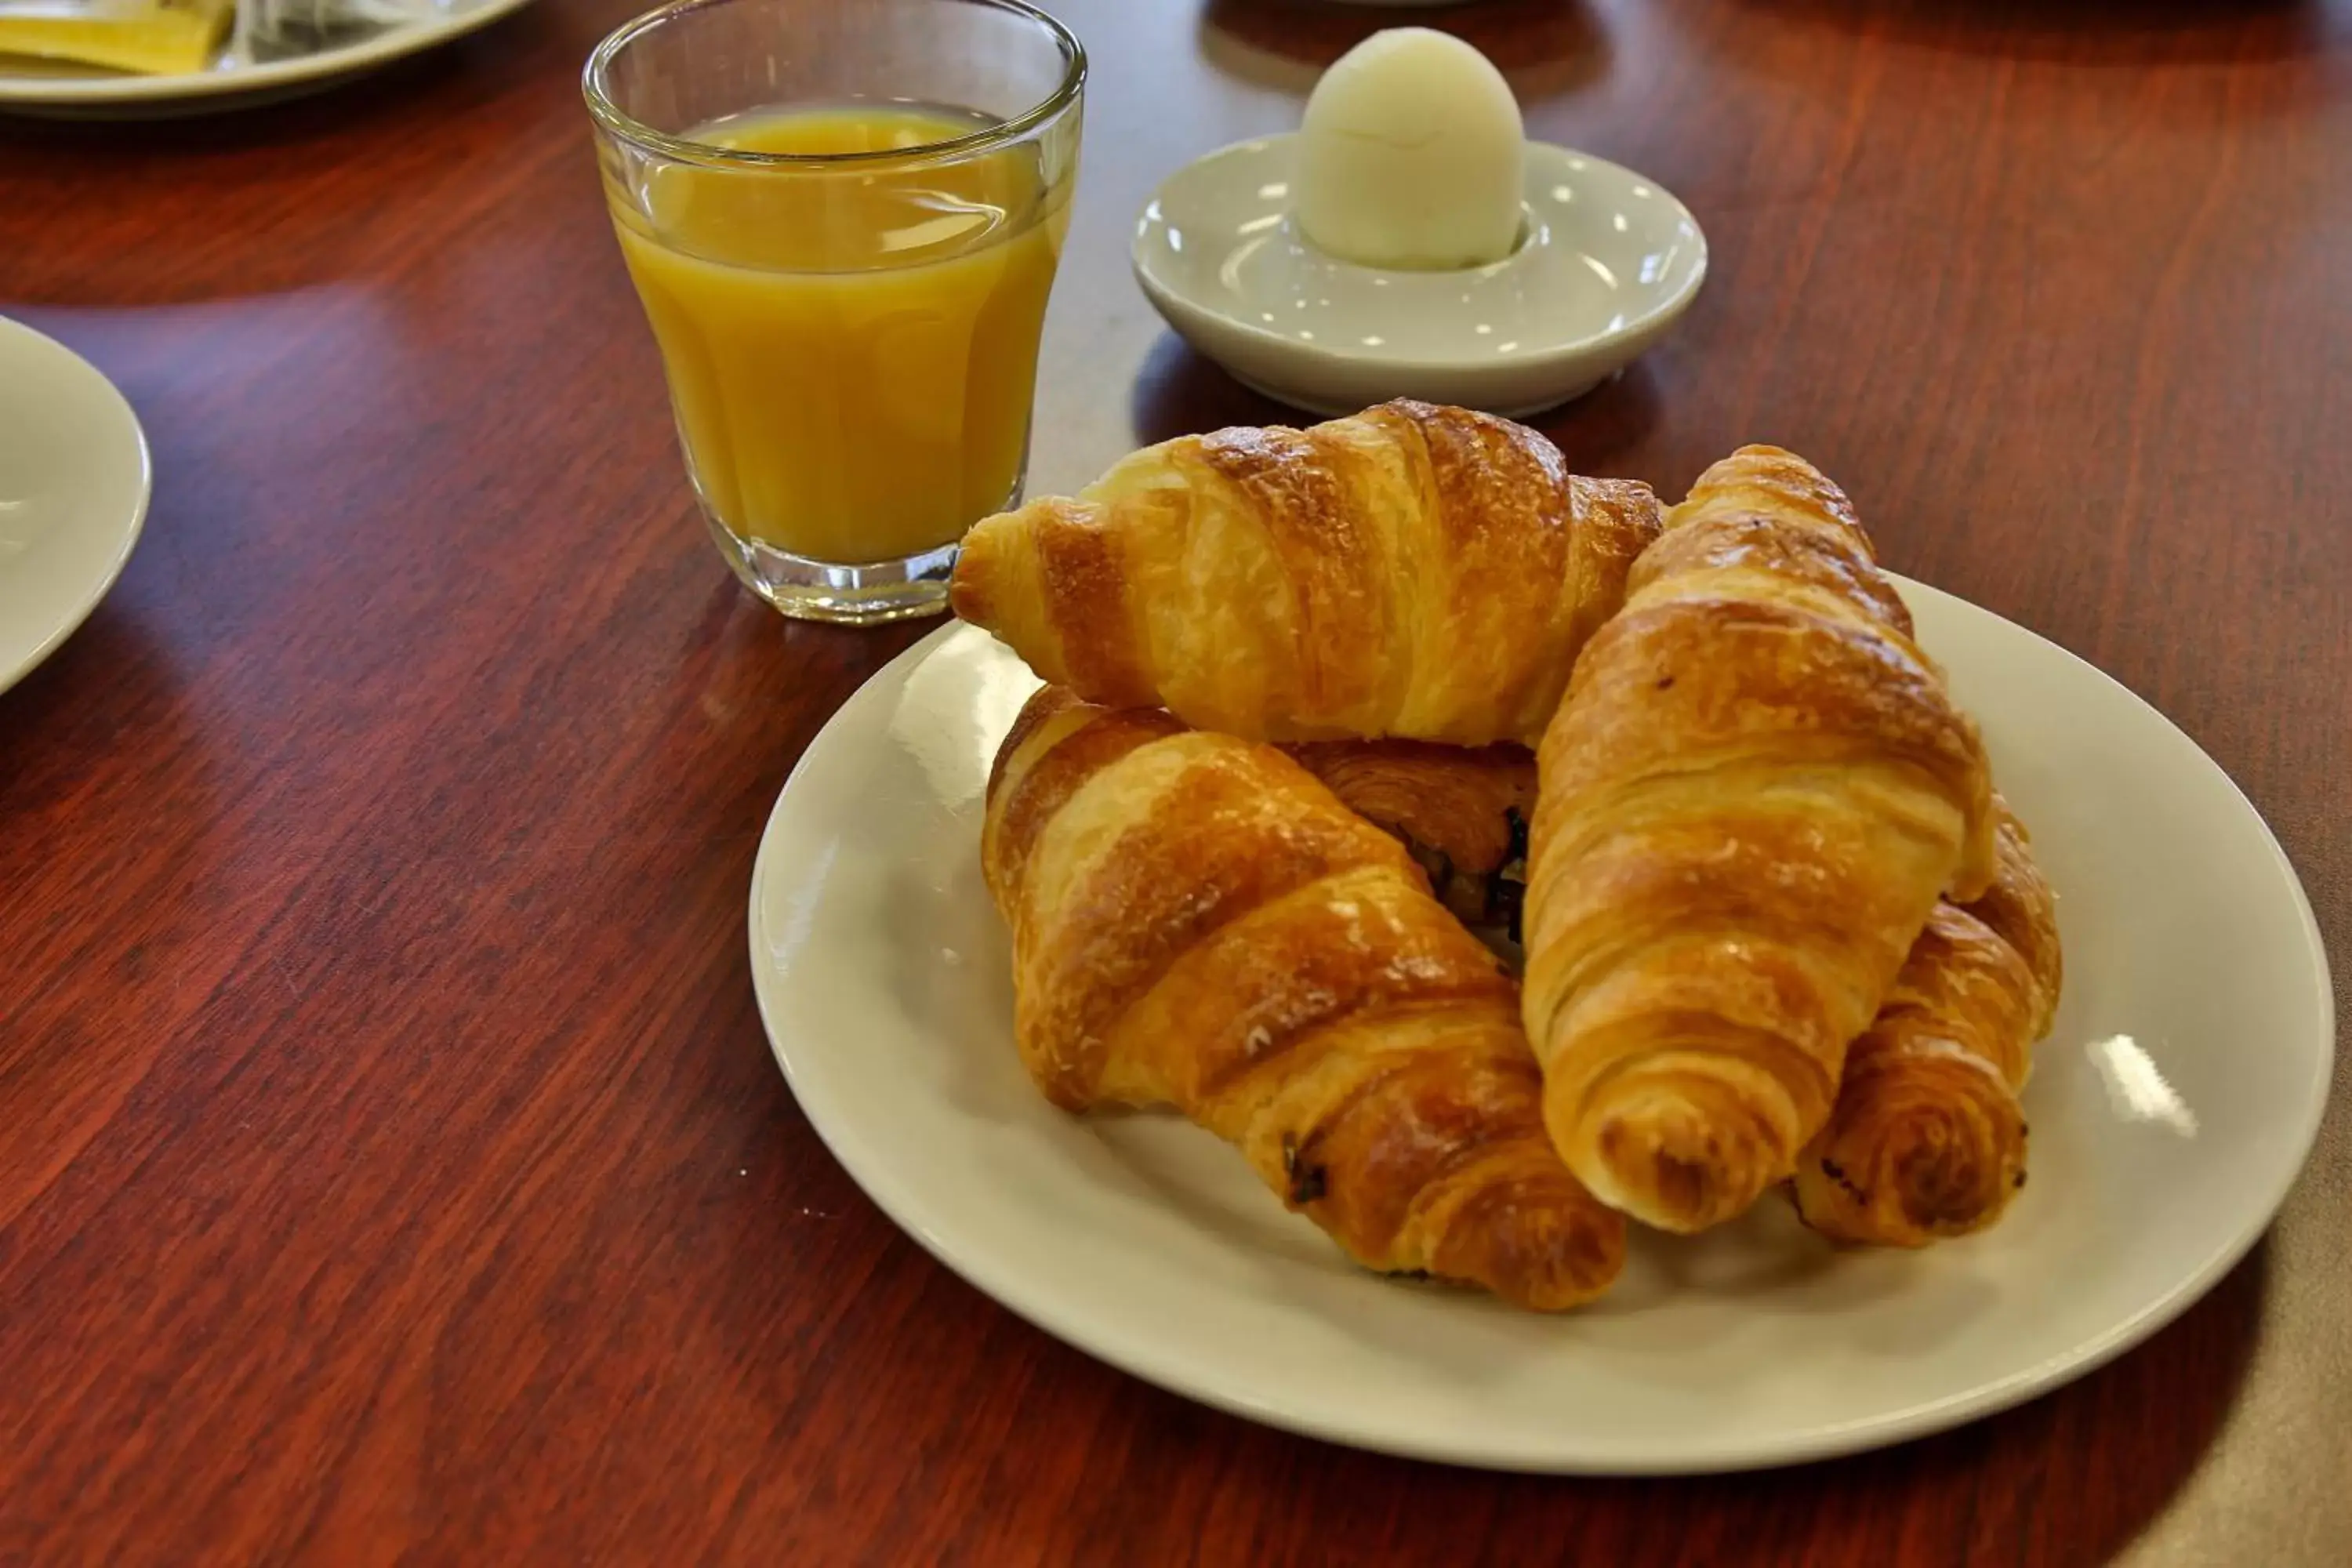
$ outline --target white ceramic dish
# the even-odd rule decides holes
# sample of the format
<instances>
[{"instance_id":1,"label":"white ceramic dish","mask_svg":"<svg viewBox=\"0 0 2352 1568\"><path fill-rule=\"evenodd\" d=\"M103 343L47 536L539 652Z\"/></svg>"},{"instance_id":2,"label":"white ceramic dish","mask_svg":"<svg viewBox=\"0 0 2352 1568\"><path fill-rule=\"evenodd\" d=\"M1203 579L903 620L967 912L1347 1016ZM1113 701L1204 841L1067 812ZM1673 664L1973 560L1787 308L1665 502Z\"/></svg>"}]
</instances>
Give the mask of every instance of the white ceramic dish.
<instances>
[{"instance_id":1,"label":"white ceramic dish","mask_svg":"<svg viewBox=\"0 0 2352 1568\"><path fill-rule=\"evenodd\" d=\"M994 746L1034 682L1016 658L975 629L944 629L887 667L839 711L796 767L770 820L751 882L750 950L761 1014L802 1109L878 1205L952 1269L1044 1329L1140 1377L1248 1417L1360 1447L1473 1465L1561 1472L1687 1472L1776 1464L1890 1444L2016 1404L2104 1363L2161 1328L2221 1278L2261 1234L2304 1163L2323 1110L2333 1061L2333 1002L2317 931L2295 877L2260 819L2216 765L2148 705L2055 646L1961 600L1906 584L1922 637L1985 726L2004 790L2029 823L2062 901L2067 995L2029 1089L2033 1181L1994 1231L1920 1252L1837 1252L1801 1229L1778 1200L1698 1240L1643 1237L1615 1292L1584 1312L1538 1318L1468 1293L1379 1279L1352 1267L1304 1219L1289 1215L1215 1139L1166 1115L1069 1118L1030 1088L1012 1043L1007 945L976 863L982 793Z\"/></svg>"},{"instance_id":2,"label":"white ceramic dish","mask_svg":"<svg viewBox=\"0 0 2352 1568\"><path fill-rule=\"evenodd\" d=\"M376 32L338 47L278 60L245 62L225 48L207 70L177 75L137 75L22 57L0 56L0 109L54 116L104 118L138 118L214 111L268 102L317 91L483 27L529 4L530 0L440 0L440 11L429 18Z\"/></svg>"},{"instance_id":3,"label":"white ceramic dish","mask_svg":"<svg viewBox=\"0 0 2352 1568\"><path fill-rule=\"evenodd\" d=\"M51 654L85 619L116 580L140 533L151 493L151 466L143 431L127 402L104 375L60 344L20 324L0 318L0 691L5 690Z\"/></svg>"},{"instance_id":4,"label":"white ceramic dish","mask_svg":"<svg viewBox=\"0 0 2352 1568\"><path fill-rule=\"evenodd\" d=\"M1500 263L1457 272L1391 271L1339 262L1307 245L1287 216L1296 137L1286 133L1240 143L1197 159L1162 184L1140 217L1130 254L1146 297L1178 332L1243 382L1280 400L1322 415L1348 414L1391 396L1412 396L1520 416L1582 395L1631 362L1674 325L1696 297L1706 270L1706 244L1695 218L1671 194L1631 170L1569 149L1529 143L1525 175L1527 225L1521 247Z\"/></svg>"}]
</instances>

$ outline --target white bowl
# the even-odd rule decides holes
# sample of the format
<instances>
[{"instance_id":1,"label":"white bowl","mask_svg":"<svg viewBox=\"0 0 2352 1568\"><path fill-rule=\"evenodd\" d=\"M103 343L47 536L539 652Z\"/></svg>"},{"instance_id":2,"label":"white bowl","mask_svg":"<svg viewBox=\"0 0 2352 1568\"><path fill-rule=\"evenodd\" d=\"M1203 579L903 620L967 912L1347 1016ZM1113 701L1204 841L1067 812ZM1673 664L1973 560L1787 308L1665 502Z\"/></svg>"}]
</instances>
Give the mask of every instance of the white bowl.
<instances>
[{"instance_id":1,"label":"white bowl","mask_svg":"<svg viewBox=\"0 0 2352 1568\"><path fill-rule=\"evenodd\" d=\"M1343 415L1393 396L1410 396L1520 416L1584 394L1635 358L1673 325L1696 295L1706 268L1706 245L1695 217L1670 193L1634 172L1582 153L1536 142L1527 148L1523 241L1509 258L1479 268L1439 272L1371 268L1339 261L1308 246L1289 216L1296 135L1285 133L1233 145L1191 163L1161 184L1140 218L1131 254L1138 282L1171 327L1247 385L1314 413Z\"/></svg>"},{"instance_id":2,"label":"white bowl","mask_svg":"<svg viewBox=\"0 0 2352 1568\"><path fill-rule=\"evenodd\" d=\"M438 5L414 20L357 34L350 43L276 59L256 60L229 39L208 65L192 72L149 75L125 73L68 61L0 56L0 110L53 118L154 119L254 107L312 93L480 28L522 7L530 0L439 0Z\"/></svg>"},{"instance_id":3,"label":"white bowl","mask_svg":"<svg viewBox=\"0 0 2352 1568\"><path fill-rule=\"evenodd\" d=\"M105 375L68 349L26 326L0 318L0 691L4 691L53 653L79 626L118 578L140 534L152 489L150 457L143 432L130 405Z\"/></svg>"},{"instance_id":4,"label":"white bowl","mask_svg":"<svg viewBox=\"0 0 2352 1568\"><path fill-rule=\"evenodd\" d=\"M1214 1405L1325 1438L1448 1462L1558 1471L1681 1472L1787 1463L1894 1443L2018 1403L2107 1361L2176 1317L2246 1253L2302 1167L2328 1101L2336 1010L2318 929L2289 864L2252 807L2191 741L2113 680L2029 632L1934 589L1902 583L1924 645L1981 723L1996 772L2059 896L2066 971L2062 1008L2024 1095L2032 1127L2032 1181L2000 1226L1919 1251L1831 1247L1777 1199L1699 1238L1638 1235L1618 1287L1588 1310L1546 1318L1471 1293L1384 1279L1355 1267L1213 1135L1170 1115L1066 1116L1033 1089L1015 1051L1009 940L982 879L978 841L992 757L1036 679L1009 650L972 626L945 628L873 677L806 749L773 810L751 881L750 959L762 1017L803 1112L855 1179L912 1237L1016 1313L1118 1366Z\"/></svg>"}]
</instances>

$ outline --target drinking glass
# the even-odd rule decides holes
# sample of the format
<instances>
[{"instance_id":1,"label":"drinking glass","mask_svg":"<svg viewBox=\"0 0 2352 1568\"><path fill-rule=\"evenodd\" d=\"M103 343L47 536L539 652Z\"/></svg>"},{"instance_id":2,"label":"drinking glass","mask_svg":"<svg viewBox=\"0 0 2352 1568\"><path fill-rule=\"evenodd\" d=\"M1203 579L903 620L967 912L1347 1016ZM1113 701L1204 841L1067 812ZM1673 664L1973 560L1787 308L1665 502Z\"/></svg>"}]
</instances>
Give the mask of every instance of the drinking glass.
<instances>
[{"instance_id":1,"label":"drinking glass","mask_svg":"<svg viewBox=\"0 0 2352 1568\"><path fill-rule=\"evenodd\" d=\"M939 612L961 534L978 519L1018 503L1026 460L1040 329L1067 223L1080 138L1085 53L1066 27L1021 0L683 0L628 22L596 48L583 75L605 192L624 258L659 345L688 474L719 548L741 580L787 616L863 624Z\"/></svg>"}]
</instances>

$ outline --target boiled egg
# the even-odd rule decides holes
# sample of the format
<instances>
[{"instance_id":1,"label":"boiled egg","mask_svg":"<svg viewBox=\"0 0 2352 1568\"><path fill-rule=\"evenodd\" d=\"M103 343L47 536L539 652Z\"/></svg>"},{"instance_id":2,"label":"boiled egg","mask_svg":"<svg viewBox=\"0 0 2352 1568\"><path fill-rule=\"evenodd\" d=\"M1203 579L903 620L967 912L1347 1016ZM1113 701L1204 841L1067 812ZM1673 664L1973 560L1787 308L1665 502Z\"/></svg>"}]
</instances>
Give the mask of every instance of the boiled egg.
<instances>
[{"instance_id":1,"label":"boiled egg","mask_svg":"<svg viewBox=\"0 0 2352 1568\"><path fill-rule=\"evenodd\" d=\"M1307 241L1330 256L1359 265L1381 268L1455 269L1500 260L1514 249L1520 227L1524 130L1518 105L1499 70L1473 46L1442 31L1406 26L1376 33L1336 61L1319 79L1305 110L1295 175L1296 217Z\"/></svg>"}]
</instances>

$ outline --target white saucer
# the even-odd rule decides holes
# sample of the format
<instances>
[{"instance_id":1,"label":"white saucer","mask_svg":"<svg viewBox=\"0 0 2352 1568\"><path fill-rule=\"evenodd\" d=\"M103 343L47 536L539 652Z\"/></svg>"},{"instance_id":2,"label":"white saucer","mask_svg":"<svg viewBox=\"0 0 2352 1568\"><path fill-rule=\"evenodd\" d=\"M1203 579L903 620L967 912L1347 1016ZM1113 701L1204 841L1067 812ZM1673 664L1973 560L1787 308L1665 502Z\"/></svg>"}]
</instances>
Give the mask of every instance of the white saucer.
<instances>
[{"instance_id":1,"label":"white saucer","mask_svg":"<svg viewBox=\"0 0 2352 1568\"><path fill-rule=\"evenodd\" d=\"M2017 1404L2097 1366L2157 1331L2222 1277L2261 1234L2305 1162L2328 1097L2335 1007L2318 931L2292 868L2252 807L2198 746L2122 686L2033 634L1945 594L1904 583L1923 641L1981 723L2004 791L2025 819L2059 898L2067 970L2062 1010L2025 1094L2032 1128L2032 1181L1999 1227L1918 1252L1836 1249L1803 1230L1778 1199L1701 1238L1640 1236L1618 1287L1589 1310L1544 1318L1469 1293L1381 1279L1355 1268L1212 1135L1165 1114L1066 1116L1032 1088L1015 1052L1008 942L978 865L982 795L992 752L1036 679L1005 647L970 626L943 628L877 674L829 722L793 770L766 828L750 890L752 980L774 1050L812 1126L886 1215L965 1279L1032 1322L1136 1375L1252 1419L1388 1452L1522 1470L1693 1472L1790 1462L1894 1443Z\"/></svg>"},{"instance_id":2,"label":"white saucer","mask_svg":"<svg viewBox=\"0 0 2352 1568\"><path fill-rule=\"evenodd\" d=\"M0 318L0 692L37 666L79 626L115 582L139 535L151 493L151 464L143 432L128 403L104 375L60 344L16 322Z\"/></svg>"},{"instance_id":3,"label":"white saucer","mask_svg":"<svg viewBox=\"0 0 2352 1568\"><path fill-rule=\"evenodd\" d=\"M130 74L60 61L0 56L0 109L58 118L145 118L205 112L266 103L313 92L476 30L530 3L527 0L440 0L433 16L360 36L348 43L284 58L258 61L242 58L227 44L203 71L173 75Z\"/></svg>"},{"instance_id":4,"label":"white saucer","mask_svg":"<svg viewBox=\"0 0 2352 1568\"><path fill-rule=\"evenodd\" d=\"M1569 149L1530 142L1526 165L1527 228L1518 251L1492 266L1456 272L1387 271L1337 261L1307 245L1288 216L1296 135L1283 133L1227 147L1190 163L1161 184L1140 218L1131 252L1137 279L1158 310L1180 334L1248 385L1317 414L1343 415L1398 395L1522 416L1583 394L1632 361L1673 325L1696 295L1706 270L1706 243L1694 217L1671 194L1631 170Z\"/></svg>"}]
</instances>

